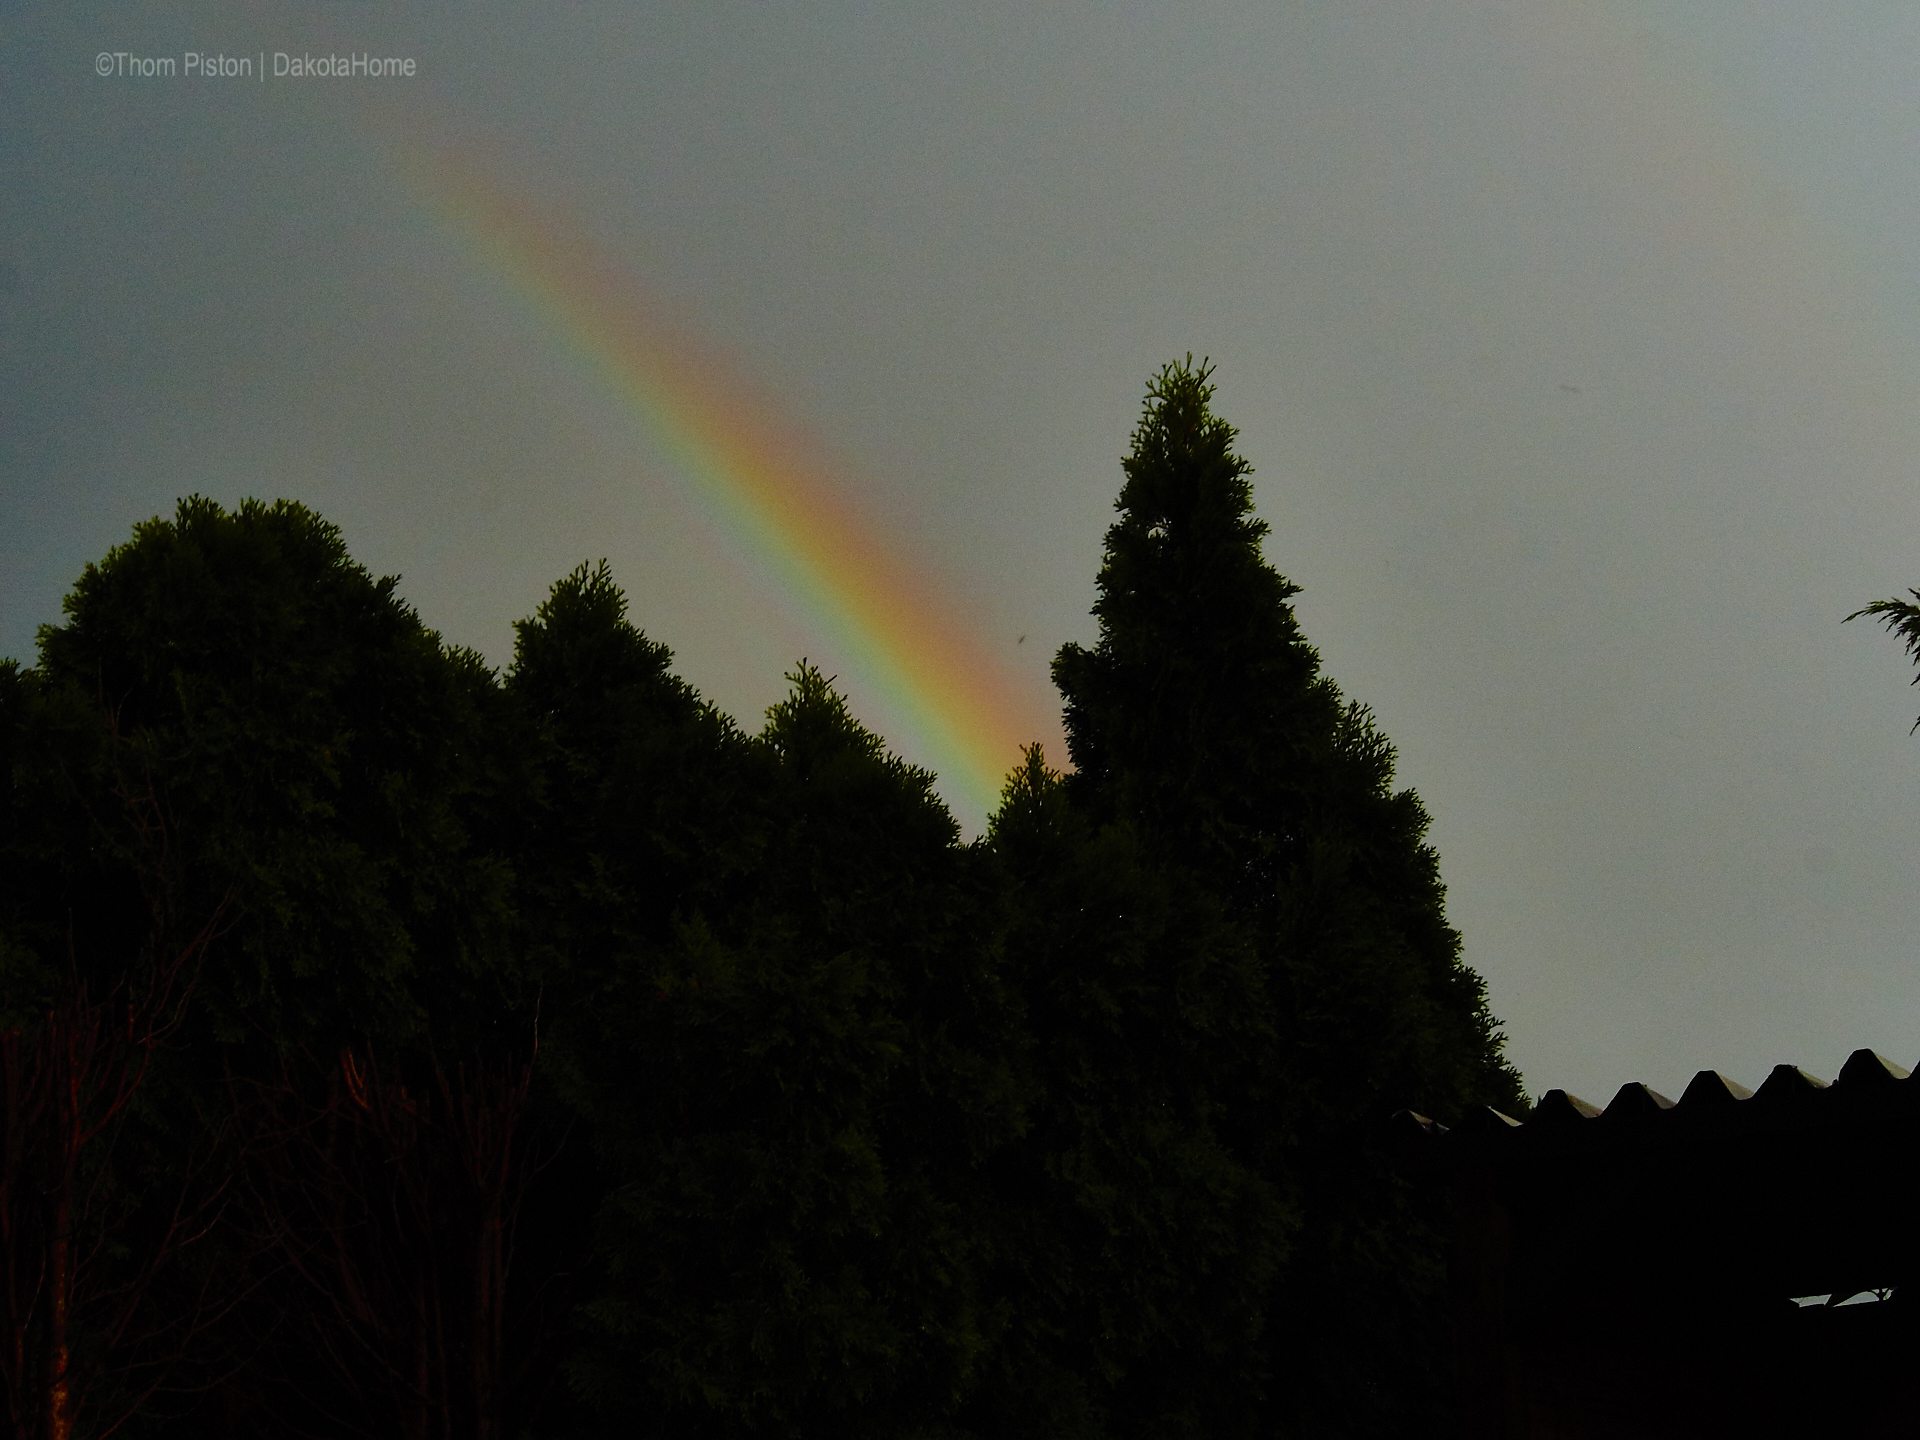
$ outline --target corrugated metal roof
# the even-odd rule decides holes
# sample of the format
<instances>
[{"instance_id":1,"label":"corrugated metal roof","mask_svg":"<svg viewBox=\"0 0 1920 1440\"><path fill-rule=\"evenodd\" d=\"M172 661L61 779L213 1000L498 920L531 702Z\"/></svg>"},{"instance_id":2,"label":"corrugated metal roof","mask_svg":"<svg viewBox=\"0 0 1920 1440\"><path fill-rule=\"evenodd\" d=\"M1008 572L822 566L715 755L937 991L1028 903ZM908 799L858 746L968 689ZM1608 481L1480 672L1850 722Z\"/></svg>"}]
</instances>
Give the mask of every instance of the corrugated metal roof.
<instances>
[{"instance_id":1,"label":"corrugated metal roof","mask_svg":"<svg viewBox=\"0 0 1920 1440\"><path fill-rule=\"evenodd\" d=\"M1407 1135L1445 1141L1448 1148L1518 1147L1518 1153L1538 1147L1556 1152L1634 1148L1832 1125L1844 1128L1910 1118L1920 1124L1920 1085L1907 1070L1870 1049L1853 1052L1832 1084L1793 1064L1776 1065L1756 1093L1714 1069L1698 1071L1677 1102L1636 1081L1621 1086L1603 1108L1561 1089L1549 1089L1523 1121L1488 1108L1470 1112L1451 1128L1410 1111L1402 1111L1395 1121Z\"/></svg>"},{"instance_id":2,"label":"corrugated metal roof","mask_svg":"<svg viewBox=\"0 0 1920 1440\"><path fill-rule=\"evenodd\" d=\"M1676 1101L1636 1082L1621 1086L1603 1108L1560 1089L1548 1091L1524 1120L1482 1108L1449 1128L1408 1111L1397 1116L1412 1172L1450 1197L1454 1347L1466 1433L1512 1440L1578 1437L1643 1440L1902 1433L1915 1412L1912 1356L1920 1352L1920 1228L1912 1202L1920 1190L1920 1079L1868 1049L1854 1052L1831 1083L1792 1064L1778 1065L1754 1091L1711 1069L1698 1072Z\"/></svg>"}]
</instances>

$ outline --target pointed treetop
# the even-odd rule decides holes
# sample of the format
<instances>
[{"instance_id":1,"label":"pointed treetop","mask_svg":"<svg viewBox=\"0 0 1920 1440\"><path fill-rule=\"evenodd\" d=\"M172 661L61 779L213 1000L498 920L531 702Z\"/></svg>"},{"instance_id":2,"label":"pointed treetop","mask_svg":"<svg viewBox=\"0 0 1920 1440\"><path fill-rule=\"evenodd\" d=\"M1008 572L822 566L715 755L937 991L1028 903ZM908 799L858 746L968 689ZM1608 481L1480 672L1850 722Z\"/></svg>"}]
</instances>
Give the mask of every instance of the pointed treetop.
<instances>
[{"instance_id":1,"label":"pointed treetop","mask_svg":"<svg viewBox=\"0 0 1920 1440\"><path fill-rule=\"evenodd\" d=\"M1057 656L1053 673L1066 701L1067 740L1076 771L1074 787L1098 814L1131 816L1180 829L1253 823L1240 780L1216 794L1225 777L1270 772L1275 761L1330 737L1340 709L1337 691L1318 678L1319 657L1301 636L1288 599L1299 591L1261 555L1267 524L1255 516L1249 464L1235 451L1236 429L1211 411L1213 369L1188 359L1167 364L1150 380L1117 505L1121 517L1108 531L1095 611L1100 637L1092 651L1070 643Z\"/></svg>"}]
</instances>

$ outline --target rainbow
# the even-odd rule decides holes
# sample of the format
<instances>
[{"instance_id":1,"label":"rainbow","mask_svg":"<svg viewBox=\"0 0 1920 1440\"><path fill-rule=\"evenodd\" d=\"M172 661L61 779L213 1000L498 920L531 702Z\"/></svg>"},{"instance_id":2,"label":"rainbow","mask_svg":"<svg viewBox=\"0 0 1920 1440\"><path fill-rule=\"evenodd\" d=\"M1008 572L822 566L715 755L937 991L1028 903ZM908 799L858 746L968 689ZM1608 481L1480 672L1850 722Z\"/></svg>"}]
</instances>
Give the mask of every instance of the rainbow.
<instances>
[{"instance_id":1,"label":"rainbow","mask_svg":"<svg viewBox=\"0 0 1920 1440\"><path fill-rule=\"evenodd\" d=\"M586 361L695 486L728 531L764 560L876 689L883 707L910 727L914 747L979 818L996 808L1003 778L1019 759L1023 746L1058 727L1039 698L1025 692L957 617L959 607L935 590L928 573L862 518L803 433L714 354L671 326L634 280L571 229L542 216L452 151L441 151L415 169L439 213L556 325L562 342Z\"/></svg>"}]
</instances>

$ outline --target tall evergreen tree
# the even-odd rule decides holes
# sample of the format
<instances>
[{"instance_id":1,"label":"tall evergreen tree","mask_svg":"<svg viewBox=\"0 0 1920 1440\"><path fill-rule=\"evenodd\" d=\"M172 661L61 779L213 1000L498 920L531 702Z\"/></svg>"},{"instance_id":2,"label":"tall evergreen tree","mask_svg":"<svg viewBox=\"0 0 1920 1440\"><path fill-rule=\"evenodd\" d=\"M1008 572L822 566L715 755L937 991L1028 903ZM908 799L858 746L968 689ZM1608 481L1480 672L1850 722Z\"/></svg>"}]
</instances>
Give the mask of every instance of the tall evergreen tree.
<instances>
[{"instance_id":1,"label":"tall evergreen tree","mask_svg":"<svg viewBox=\"0 0 1920 1440\"><path fill-rule=\"evenodd\" d=\"M1236 431L1212 411L1211 369L1189 361L1166 366L1148 388L1099 578L1097 645L1064 647L1054 663L1075 771L1065 783L1072 803L1092 819L1136 826L1147 852L1182 882L1219 898L1258 956L1263 1039L1241 1053L1220 1125L1238 1156L1300 1208L1303 1224L1267 1300L1269 1418L1282 1434L1384 1434L1437 1423L1428 1397L1444 1393L1444 1335L1436 1310L1441 1266L1436 1215L1394 1175L1379 1132L1386 1115L1407 1104L1446 1117L1477 1103L1515 1104L1518 1079L1504 1062L1480 978L1462 962L1419 798L1392 786L1394 753L1364 707L1346 702L1302 634L1289 600L1297 591L1261 554L1268 526L1254 516L1249 466L1234 449Z\"/></svg>"}]
</instances>

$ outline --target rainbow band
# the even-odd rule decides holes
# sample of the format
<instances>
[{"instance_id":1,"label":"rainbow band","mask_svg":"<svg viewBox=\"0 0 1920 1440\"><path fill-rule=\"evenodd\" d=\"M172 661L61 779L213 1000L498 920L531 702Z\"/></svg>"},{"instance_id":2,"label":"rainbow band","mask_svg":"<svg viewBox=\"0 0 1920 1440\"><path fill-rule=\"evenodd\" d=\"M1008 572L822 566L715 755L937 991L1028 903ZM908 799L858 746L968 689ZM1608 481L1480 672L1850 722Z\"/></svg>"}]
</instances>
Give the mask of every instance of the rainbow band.
<instances>
[{"instance_id":1,"label":"rainbow band","mask_svg":"<svg viewBox=\"0 0 1920 1440\"><path fill-rule=\"evenodd\" d=\"M720 517L774 568L882 692L883 702L906 720L920 749L981 817L996 807L1003 777L1018 762L1021 747L1047 728L1042 708L1020 691L975 637L953 619L954 610L857 515L797 434L716 361L663 326L632 283L581 239L558 228L445 152L425 170L442 212L560 325L565 341L584 356L683 469Z\"/></svg>"}]
</instances>

